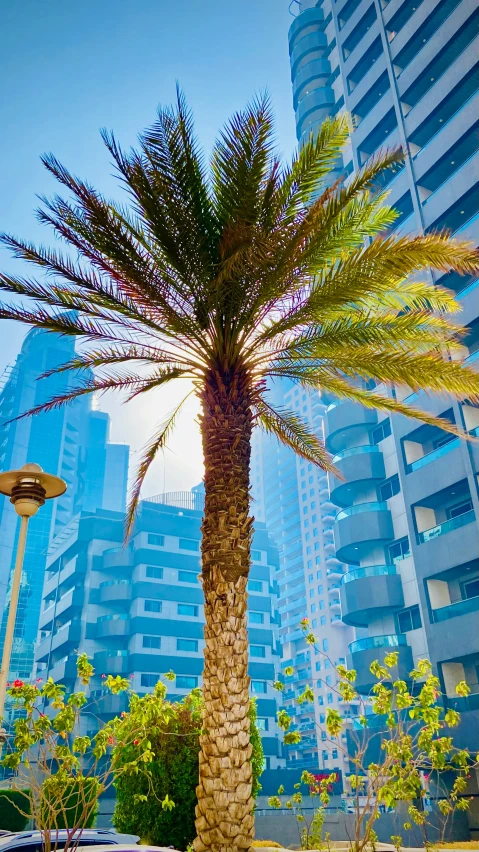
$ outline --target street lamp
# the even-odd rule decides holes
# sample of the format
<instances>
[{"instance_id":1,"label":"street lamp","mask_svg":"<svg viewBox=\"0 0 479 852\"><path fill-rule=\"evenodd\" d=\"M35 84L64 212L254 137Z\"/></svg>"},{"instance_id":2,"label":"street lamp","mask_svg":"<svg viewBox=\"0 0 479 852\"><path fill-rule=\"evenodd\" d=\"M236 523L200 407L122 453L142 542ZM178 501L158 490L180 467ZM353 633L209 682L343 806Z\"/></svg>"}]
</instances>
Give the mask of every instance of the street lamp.
<instances>
[{"instance_id":1,"label":"street lamp","mask_svg":"<svg viewBox=\"0 0 479 852\"><path fill-rule=\"evenodd\" d=\"M0 493L10 497L10 501L14 506L16 512L21 518L9 608L0 673L0 725L3 718L8 674L9 670L23 564L28 525L29 519L34 516L46 500L57 497L64 493L67 487L65 482L61 478L44 472L38 464L28 463L19 470L8 471L0 474ZM5 738L5 731L2 727L0 731L0 744Z\"/></svg>"}]
</instances>

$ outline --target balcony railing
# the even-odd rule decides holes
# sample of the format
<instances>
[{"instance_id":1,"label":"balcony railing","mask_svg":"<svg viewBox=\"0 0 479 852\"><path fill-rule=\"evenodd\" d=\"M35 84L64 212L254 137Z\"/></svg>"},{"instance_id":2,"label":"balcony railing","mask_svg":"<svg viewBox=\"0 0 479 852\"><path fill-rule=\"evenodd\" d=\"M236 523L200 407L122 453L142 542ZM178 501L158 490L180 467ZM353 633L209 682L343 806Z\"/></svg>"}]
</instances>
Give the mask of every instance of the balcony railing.
<instances>
[{"instance_id":1,"label":"balcony railing","mask_svg":"<svg viewBox=\"0 0 479 852\"><path fill-rule=\"evenodd\" d=\"M123 579L124 580L113 580L105 581L100 583L99 588L103 588L112 586L125 585L131 585L131 580L127 580Z\"/></svg>"},{"instance_id":2,"label":"balcony railing","mask_svg":"<svg viewBox=\"0 0 479 852\"><path fill-rule=\"evenodd\" d=\"M407 465L406 470L409 473L419 469L443 456L460 445L460 438L453 438L442 446Z\"/></svg>"},{"instance_id":3,"label":"balcony railing","mask_svg":"<svg viewBox=\"0 0 479 852\"><path fill-rule=\"evenodd\" d=\"M349 644L349 650L351 654L357 653L363 651L376 648L395 648L408 645L404 634L391 634L389 635L385 635L360 639L354 641Z\"/></svg>"},{"instance_id":4,"label":"balcony railing","mask_svg":"<svg viewBox=\"0 0 479 852\"><path fill-rule=\"evenodd\" d=\"M119 613L114 614L99 616L96 623L100 623L109 621L124 620L128 620L130 616L127 614Z\"/></svg>"},{"instance_id":5,"label":"balcony railing","mask_svg":"<svg viewBox=\"0 0 479 852\"><path fill-rule=\"evenodd\" d=\"M342 583L345 584L362 578L387 575L395 575L397 572L395 565L378 565L374 566L366 566L352 569L342 577Z\"/></svg>"},{"instance_id":6,"label":"balcony railing","mask_svg":"<svg viewBox=\"0 0 479 852\"><path fill-rule=\"evenodd\" d=\"M424 543L463 526L473 522L475 519L475 514L474 510L470 510L455 518L449 520L432 528L419 533L417 537L418 544Z\"/></svg>"},{"instance_id":7,"label":"balcony railing","mask_svg":"<svg viewBox=\"0 0 479 852\"><path fill-rule=\"evenodd\" d=\"M362 446L352 447L347 449L337 454L333 458L333 463L336 463L341 460L348 457L360 454L371 453L380 453L381 449L376 445L360 445Z\"/></svg>"},{"instance_id":8,"label":"balcony railing","mask_svg":"<svg viewBox=\"0 0 479 852\"><path fill-rule=\"evenodd\" d=\"M356 514L371 512L389 511L387 504L384 502L367 502L365 503L357 504L339 511L335 518L336 522Z\"/></svg>"},{"instance_id":9,"label":"balcony railing","mask_svg":"<svg viewBox=\"0 0 479 852\"><path fill-rule=\"evenodd\" d=\"M432 610L432 619L434 623L441 622L457 616L479 611L479 596L474 597L458 601L452 604Z\"/></svg>"}]
</instances>

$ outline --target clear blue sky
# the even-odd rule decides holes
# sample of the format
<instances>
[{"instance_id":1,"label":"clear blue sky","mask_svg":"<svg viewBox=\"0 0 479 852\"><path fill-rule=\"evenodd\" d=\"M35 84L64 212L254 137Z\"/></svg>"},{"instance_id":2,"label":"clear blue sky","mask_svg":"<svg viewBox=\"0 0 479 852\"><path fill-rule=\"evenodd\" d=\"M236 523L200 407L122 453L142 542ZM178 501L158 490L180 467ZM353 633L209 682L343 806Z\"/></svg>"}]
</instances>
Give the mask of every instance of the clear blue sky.
<instances>
[{"instance_id":1,"label":"clear blue sky","mask_svg":"<svg viewBox=\"0 0 479 852\"><path fill-rule=\"evenodd\" d=\"M0 229L40 242L53 242L53 236L35 221L36 194L50 194L56 188L39 161L40 154L51 150L69 168L111 196L116 191L108 156L97 131L103 126L113 130L123 146L135 142L136 134L154 119L157 103L170 103L178 80L196 114L197 134L208 151L222 122L260 90L268 89L275 107L279 149L288 156L295 145L294 124L286 33L292 19L288 12L288 0L89 0L25 0L9 3L2 0L2 75L4 83L0 105ZM24 332L20 326L0 321L0 371L16 357ZM136 443L127 424L113 424L115 437ZM26 272L0 249L0 265L3 270ZM182 485L175 480L166 487Z\"/></svg>"}]
</instances>

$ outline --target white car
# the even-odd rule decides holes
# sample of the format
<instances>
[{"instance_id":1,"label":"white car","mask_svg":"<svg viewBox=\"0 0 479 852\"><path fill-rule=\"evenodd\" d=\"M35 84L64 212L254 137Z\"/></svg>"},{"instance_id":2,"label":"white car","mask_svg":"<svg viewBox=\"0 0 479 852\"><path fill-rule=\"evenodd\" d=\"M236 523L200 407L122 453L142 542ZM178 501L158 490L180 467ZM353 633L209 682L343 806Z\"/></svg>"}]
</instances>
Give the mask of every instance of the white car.
<instances>
[{"instance_id":1,"label":"white car","mask_svg":"<svg viewBox=\"0 0 479 852\"><path fill-rule=\"evenodd\" d=\"M86 829L82 831L78 830L69 845L74 850L80 847L99 847L106 850L113 844L118 848L139 851L136 844L140 837L134 835L120 834L107 829ZM0 852L43 852L43 840L42 833L36 830L22 832L10 833L0 836ZM68 839L68 832L65 830L51 831L51 852L64 849Z\"/></svg>"}]
</instances>

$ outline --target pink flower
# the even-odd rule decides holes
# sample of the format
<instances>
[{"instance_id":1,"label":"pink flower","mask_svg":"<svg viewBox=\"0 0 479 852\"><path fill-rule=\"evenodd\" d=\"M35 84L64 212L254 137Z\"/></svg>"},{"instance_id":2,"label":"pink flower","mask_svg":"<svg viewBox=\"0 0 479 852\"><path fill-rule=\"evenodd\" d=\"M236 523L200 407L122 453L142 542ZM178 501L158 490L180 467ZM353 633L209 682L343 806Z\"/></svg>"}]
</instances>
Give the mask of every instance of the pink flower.
<instances>
[{"instance_id":1,"label":"pink flower","mask_svg":"<svg viewBox=\"0 0 479 852\"><path fill-rule=\"evenodd\" d=\"M105 673L104 675L103 673L101 676L101 679L105 679L106 677Z\"/></svg>"},{"instance_id":2,"label":"pink flower","mask_svg":"<svg viewBox=\"0 0 479 852\"><path fill-rule=\"evenodd\" d=\"M134 675L132 675L134 674L130 675L130 680L133 679L134 679Z\"/></svg>"},{"instance_id":3,"label":"pink flower","mask_svg":"<svg viewBox=\"0 0 479 852\"><path fill-rule=\"evenodd\" d=\"M41 683L43 679L41 678L37 678L36 681L36 683Z\"/></svg>"}]
</instances>

